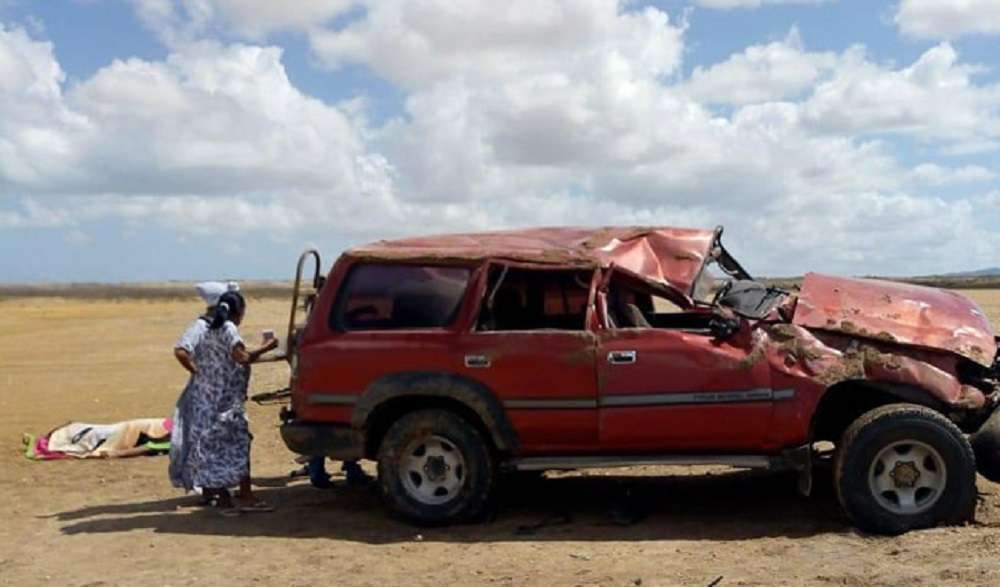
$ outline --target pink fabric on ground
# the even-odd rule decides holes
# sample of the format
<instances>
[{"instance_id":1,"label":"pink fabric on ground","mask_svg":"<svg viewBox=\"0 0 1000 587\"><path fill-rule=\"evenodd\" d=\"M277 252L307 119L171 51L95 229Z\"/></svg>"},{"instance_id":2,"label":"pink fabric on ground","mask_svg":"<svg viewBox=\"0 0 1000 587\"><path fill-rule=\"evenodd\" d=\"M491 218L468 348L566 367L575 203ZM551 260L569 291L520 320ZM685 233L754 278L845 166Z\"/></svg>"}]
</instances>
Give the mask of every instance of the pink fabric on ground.
<instances>
[{"instance_id":1,"label":"pink fabric on ground","mask_svg":"<svg viewBox=\"0 0 1000 587\"><path fill-rule=\"evenodd\" d=\"M48 436L41 436L36 439L35 451L36 459L41 460L54 460L68 458L66 454L61 452L48 450Z\"/></svg>"}]
</instances>

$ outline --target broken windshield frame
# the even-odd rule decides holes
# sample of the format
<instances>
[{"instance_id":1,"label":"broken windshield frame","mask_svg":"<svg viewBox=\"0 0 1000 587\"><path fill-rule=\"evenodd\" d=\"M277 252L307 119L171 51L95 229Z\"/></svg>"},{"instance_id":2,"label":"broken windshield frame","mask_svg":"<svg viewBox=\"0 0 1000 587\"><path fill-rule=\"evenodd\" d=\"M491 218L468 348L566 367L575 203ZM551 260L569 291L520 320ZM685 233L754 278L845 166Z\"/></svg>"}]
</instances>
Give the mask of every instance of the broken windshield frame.
<instances>
[{"instance_id":1,"label":"broken windshield frame","mask_svg":"<svg viewBox=\"0 0 1000 587\"><path fill-rule=\"evenodd\" d=\"M696 304L714 307L724 307L743 317L754 319L762 319L783 301L788 292L754 280L750 275L729 253L721 244L722 227L717 227L713 246L692 289L692 298Z\"/></svg>"}]
</instances>

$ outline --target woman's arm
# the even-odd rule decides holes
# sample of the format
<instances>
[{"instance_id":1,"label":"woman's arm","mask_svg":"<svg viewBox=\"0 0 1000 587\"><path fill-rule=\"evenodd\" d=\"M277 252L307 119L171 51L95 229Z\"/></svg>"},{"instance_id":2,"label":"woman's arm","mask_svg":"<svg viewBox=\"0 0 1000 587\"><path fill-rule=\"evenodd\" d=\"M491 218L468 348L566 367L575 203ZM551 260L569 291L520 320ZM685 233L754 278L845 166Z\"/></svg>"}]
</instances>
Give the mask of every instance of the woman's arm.
<instances>
[{"instance_id":1,"label":"woman's arm","mask_svg":"<svg viewBox=\"0 0 1000 587\"><path fill-rule=\"evenodd\" d=\"M252 351L248 351L242 341L233 347L232 354L233 359L238 363L245 365L256 362L262 355L278 346L278 342L275 338L260 347Z\"/></svg>"},{"instance_id":2,"label":"woman's arm","mask_svg":"<svg viewBox=\"0 0 1000 587\"><path fill-rule=\"evenodd\" d=\"M193 375L198 373L197 365L193 361L192 355L204 336L207 328L206 321L200 318L193 321L174 346L174 355L177 360L187 371Z\"/></svg>"},{"instance_id":3,"label":"woman's arm","mask_svg":"<svg viewBox=\"0 0 1000 587\"><path fill-rule=\"evenodd\" d=\"M192 375L197 374L197 367L187 349L178 347L174 349L174 355L178 362Z\"/></svg>"}]
</instances>

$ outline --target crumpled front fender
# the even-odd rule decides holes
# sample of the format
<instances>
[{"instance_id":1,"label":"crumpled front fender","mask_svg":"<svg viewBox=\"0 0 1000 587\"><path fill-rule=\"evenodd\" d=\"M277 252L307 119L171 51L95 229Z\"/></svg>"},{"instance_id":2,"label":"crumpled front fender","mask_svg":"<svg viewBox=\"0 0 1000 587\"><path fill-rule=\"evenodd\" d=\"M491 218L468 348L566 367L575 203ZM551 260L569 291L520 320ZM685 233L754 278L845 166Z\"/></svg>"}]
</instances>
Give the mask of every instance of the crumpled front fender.
<instances>
[{"instance_id":1,"label":"crumpled front fender","mask_svg":"<svg viewBox=\"0 0 1000 587\"><path fill-rule=\"evenodd\" d=\"M958 376L958 362L965 359L951 353L928 350L819 330L815 331L795 324L763 325L755 331L754 358L766 358L774 370L795 378L807 379L827 389L845 381L868 381L907 386L922 390L933 400L950 409L965 411L977 411L987 406L987 397L980 389L962 382Z\"/></svg>"}]
</instances>

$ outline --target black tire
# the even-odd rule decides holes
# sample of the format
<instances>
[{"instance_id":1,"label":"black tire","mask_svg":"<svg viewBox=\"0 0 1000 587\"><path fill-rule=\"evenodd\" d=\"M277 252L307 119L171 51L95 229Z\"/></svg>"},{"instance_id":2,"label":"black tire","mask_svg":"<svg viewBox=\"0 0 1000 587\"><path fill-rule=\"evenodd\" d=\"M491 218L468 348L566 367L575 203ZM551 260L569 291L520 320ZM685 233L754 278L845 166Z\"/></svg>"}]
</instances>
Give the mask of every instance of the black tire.
<instances>
[{"instance_id":1,"label":"black tire","mask_svg":"<svg viewBox=\"0 0 1000 587\"><path fill-rule=\"evenodd\" d=\"M383 498L394 512L408 521L424 525L436 525L474 520L482 515L490 502L495 482L495 465L491 449L477 428L460 416L447 410L432 409L413 412L405 415L392 424L382 441L378 453L378 476ZM459 484L452 490L433 495L421 494L443 479ZM419 467L422 472L408 472L407 463L412 463L424 459L424 467ZM431 459L439 459L436 465L443 467L447 457L453 465L433 471ZM433 450L446 456L433 456ZM436 488L442 491L445 486L441 485Z\"/></svg>"},{"instance_id":2,"label":"black tire","mask_svg":"<svg viewBox=\"0 0 1000 587\"><path fill-rule=\"evenodd\" d=\"M838 447L834 470L834 481L838 498L846 514L857 528L870 533L897 535L909 530L947 524L960 524L972 519L976 503L975 460L971 446L957 426L935 410L912 404L891 404L874 409L862 415L846 430ZM933 480L942 467L946 470L932 488L920 487L919 480L922 474ZM892 478L893 489L879 493L877 478L885 480L887 476ZM909 504L903 503L899 495L913 490ZM891 471L886 471L885 462L894 463Z\"/></svg>"},{"instance_id":3,"label":"black tire","mask_svg":"<svg viewBox=\"0 0 1000 587\"><path fill-rule=\"evenodd\" d=\"M970 439L971 444L976 458L978 472L991 481L1000 483L1000 409L995 409L992 415Z\"/></svg>"}]
</instances>

